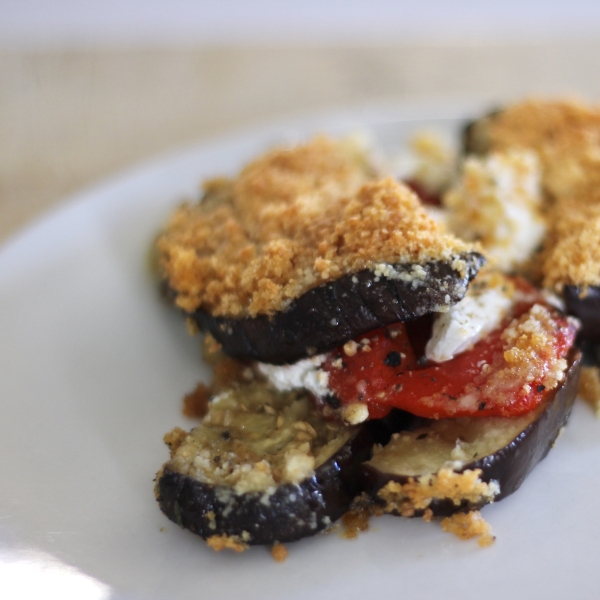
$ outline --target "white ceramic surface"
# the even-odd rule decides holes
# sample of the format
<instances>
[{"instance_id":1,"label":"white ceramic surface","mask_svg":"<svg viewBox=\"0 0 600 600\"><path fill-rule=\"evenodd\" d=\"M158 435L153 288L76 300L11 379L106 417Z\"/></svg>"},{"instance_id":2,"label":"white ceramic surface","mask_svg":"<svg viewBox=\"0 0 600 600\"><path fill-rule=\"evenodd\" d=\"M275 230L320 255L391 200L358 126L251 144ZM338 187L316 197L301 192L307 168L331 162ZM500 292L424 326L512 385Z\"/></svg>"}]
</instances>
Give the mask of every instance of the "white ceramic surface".
<instances>
[{"instance_id":1,"label":"white ceramic surface","mask_svg":"<svg viewBox=\"0 0 600 600\"><path fill-rule=\"evenodd\" d=\"M597 558L600 547L600 520L595 516L600 489L600 425L587 407L579 404L565 433L517 494L483 510L498 539L488 550L441 532L439 524L389 517L373 520L371 531L350 542L332 534L289 544L289 559L278 565L263 547L241 554L211 552L199 538L169 522L159 511L153 496L153 476L168 454L161 437L173 426L191 427L180 413L181 396L207 373L200 360L198 340L188 337L179 316L161 302L146 265L149 244L160 225L179 200L195 196L199 180L209 175L234 172L248 157L278 142L288 141L321 129L337 133L368 129L388 152L399 150L410 132L428 125L450 131L457 129L456 111L379 109L281 127L273 126L166 157L80 195L58 213L49 216L7 244L0 255L0 598L148 599L219 598L270 599L329 598L450 598L498 600L509 598L598 598L600 582Z\"/></svg>"}]
</instances>

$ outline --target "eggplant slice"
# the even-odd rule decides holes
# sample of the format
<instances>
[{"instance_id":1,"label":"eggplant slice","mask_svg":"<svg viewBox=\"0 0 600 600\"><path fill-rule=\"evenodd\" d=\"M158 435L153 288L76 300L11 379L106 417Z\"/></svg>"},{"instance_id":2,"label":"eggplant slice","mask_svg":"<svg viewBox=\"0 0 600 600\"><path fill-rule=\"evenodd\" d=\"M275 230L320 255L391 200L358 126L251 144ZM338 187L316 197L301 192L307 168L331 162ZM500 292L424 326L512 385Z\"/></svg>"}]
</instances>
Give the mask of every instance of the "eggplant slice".
<instances>
[{"instance_id":1,"label":"eggplant slice","mask_svg":"<svg viewBox=\"0 0 600 600\"><path fill-rule=\"evenodd\" d=\"M358 465L371 456L373 441L368 427L347 427L340 423L326 421L318 414L311 396L305 392L279 393L261 383L254 383L220 395L212 403L208 414L201 425L171 446L172 456L157 476L156 493L161 510L173 521L206 539L216 536L224 536L244 545L283 543L313 535L327 528L347 511L357 492Z\"/></svg>"},{"instance_id":2,"label":"eggplant slice","mask_svg":"<svg viewBox=\"0 0 600 600\"><path fill-rule=\"evenodd\" d=\"M420 516L426 507L437 517L476 509L492 501L499 501L517 490L531 471L548 453L568 419L577 391L580 370L581 356L577 350L571 358L570 365L563 383L546 402L532 412L519 417L507 418L501 417L442 419L437 421L415 420L410 430L395 434L389 443L361 467L361 482L378 504L384 504L387 512L409 516ZM421 489L426 501L416 504L406 485L436 486L436 479L441 473L444 479L443 485L451 487L453 492L462 492L458 489L462 484L467 493L450 498L436 492L427 497L427 490Z\"/></svg>"},{"instance_id":3,"label":"eggplant slice","mask_svg":"<svg viewBox=\"0 0 600 600\"><path fill-rule=\"evenodd\" d=\"M190 315L201 330L207 330L223 347L224 352L232 357L276 364L292 363L300 359L331 350L351 339L388 324L410 321L429 313L443 310L463 299L469 284L485 261L482 255L472 252L458 256L466 267L462 272L453 267L453 262L436 261L421 265L394 265L393 279L365 270L344 276L310 290L291 303L287 309L270 316L262 315L252 318L237 318L215 317L202 310L198 310Z\"/></svg>"}]
</instances>

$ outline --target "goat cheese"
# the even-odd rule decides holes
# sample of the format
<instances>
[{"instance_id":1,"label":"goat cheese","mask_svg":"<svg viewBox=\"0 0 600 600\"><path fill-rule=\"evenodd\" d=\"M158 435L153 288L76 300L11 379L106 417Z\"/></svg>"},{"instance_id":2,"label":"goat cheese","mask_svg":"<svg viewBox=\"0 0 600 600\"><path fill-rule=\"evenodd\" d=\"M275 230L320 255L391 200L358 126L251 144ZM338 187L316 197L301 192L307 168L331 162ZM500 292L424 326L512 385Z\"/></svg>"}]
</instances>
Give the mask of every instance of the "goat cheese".
<instances>
[{"instance_id":1,"label":"goat cheese","mask_svg":"<svg viewBox=\"0 0 600 600\"><path fill-rule=\"evenodd\" d=\"M498 327L512 305L513 301L512 293L508 293L501 286L497 286L474 292L469 291L463 300L452 307L446 312L438 314L434 321L432 335L426 346L425 354L428 359L438 363L452 359L455 355L465 351L493 330Z\"/></svg>"},{"instance_id":2,"label":"goat cheese","mask_svg":"<svg viewBox=\"0 0 600 600\"><path fill-rule=\"evenodd\" d=\"M324 354L301 360L291 365L274 365L263 363L259 363L258 368L261 373L266 376L272 385L279 391L290 391L296 389L302 388L306 389L318 397L324 397L331 393L328 387L328 374L319 368L325 360L326 356Z\"/></svg>"},{"instance_id":3,"label":"goat cheese","mask_svg":"<svg viewBox=\"0 0 600 600\"><path fill-rule=\"evenodd\" d=\"M540 244L546 229L541 213L541 169L537 155L533 151L515 150L495 153L483 158L470 157L464 162L462 176L457 186L445 195L444 204L448 211L446 223L451 230L462 238L471 241L480 241L488 256L494 260L499 269L507 272L519 267L527 260Z\"/></svg>"}]
</instances>

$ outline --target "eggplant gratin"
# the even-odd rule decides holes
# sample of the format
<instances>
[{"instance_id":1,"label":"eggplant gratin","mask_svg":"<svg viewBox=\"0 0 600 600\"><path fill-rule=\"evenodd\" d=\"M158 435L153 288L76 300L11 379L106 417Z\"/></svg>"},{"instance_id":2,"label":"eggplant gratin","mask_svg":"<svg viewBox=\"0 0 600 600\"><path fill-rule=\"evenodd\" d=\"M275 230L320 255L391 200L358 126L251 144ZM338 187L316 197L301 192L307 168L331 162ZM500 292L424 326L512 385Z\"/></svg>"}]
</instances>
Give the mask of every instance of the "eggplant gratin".
<instances>
[{"instance_id":1,"label":"eggplant gratin","mask_svg":"<svg viewBox=\"0 0 600 600\"><path fill-rule=\"evenodd\" d=\"M164 436L172 455L157 475L155 493L165 516L204 538L214 550L286 543L327 530L345 514L390 514L406 517L441 518L444 529L489 545L494 540L478 509L516 491L536 464L546 456L568 419L579 383L581 357L575 338L594 340L594 304L600 297L600 267L593 274L594 250L583 252L594 211L584 169L593 168L596 120L600 128L600 113L571 103L526 102L488 115L466 127L462 154L457 157L427 136L416 140L417 165L408 173L396 173L352 140L335 141L323 136L296 147L274 150L248 164L235 178L208 180L200 203L179 207L157 240L159 274L164 295L186 317L191 330L205 332L215 355L237 373L224 385L221 367L218 384L202 392L202 423L189 433L177 428ZM585 380L589 389L600 389L600 379L587 370ZM587 140L587 152L575 140ZM570 211L568 224L560 211Z\"/></svg>"}]
</instances>

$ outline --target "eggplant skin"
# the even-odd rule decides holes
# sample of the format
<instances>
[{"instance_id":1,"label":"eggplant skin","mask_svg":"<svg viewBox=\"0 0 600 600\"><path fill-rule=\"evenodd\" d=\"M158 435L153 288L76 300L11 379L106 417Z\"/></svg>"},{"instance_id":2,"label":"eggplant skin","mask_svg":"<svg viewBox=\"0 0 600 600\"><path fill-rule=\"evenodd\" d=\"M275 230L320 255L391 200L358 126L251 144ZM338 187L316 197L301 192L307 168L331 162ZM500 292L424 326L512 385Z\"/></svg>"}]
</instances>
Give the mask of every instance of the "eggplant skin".
<instances>
[{"instance_id":1,"label":"eggplant skin","mask_svg":"<svg viewBox=\"0 0 600 600\"><path fill-rule=\"evenodd\" d=\"M249 545L255 545L291 542L315 534L328 528L347 511L359 490L357 486L359 463L370 458L373 442L373 437L368 427L361 427L343 447L316 470L314 476L298 484L283 484L268 498L261 492L235 494L231 488L206 484L169 468L169 462L159 474L156 486L157 500L162 511L172 521L206 539L217 534L239 538Z\"/></svg>"},{"instance_id":2,"label":"eggplant skin","mask_svg":"<svg viewBox=\"0 0 600 600\"><path fill-rule=\"evenodd\" d=\"M462 275L447 262L431 262L423 265L426 275L415 288L411 280L379 278L370 270L349 274L310 290L291 303L287 310L270 315L242 318L215 317L200 309L189 315L201 330L209 331L222 346L225 353L233 357L275 364L292 363L309 356L329 351L351 339L388 324L413 320L423 315L453 304L462 299L468 285L486 260L480 254L474 252L461 255L467 265L466 273ZM410 273L413 265L396 265L396 270Z\"/></svg>"},{"instance_id":3,"label":"eggplant skin","mask_svg":"<svg viewBox=\"0 0 600 600\"><path fill-rule=\"evenodd\" d=\"M577 392L581 365L581 353L577 350L571 353L568 370L561 387L556 390L554 397L539 417L519 434L508 444L499 450L478 460L467 463L458 472L481 469L480 479L488 484L493 480L499 483L500 491L494 498L494 502L499 501L515 492L538 463L545 458L554 444L561 430L567 424ZM389 482L394 481L403 484L408 482L409 478L405 476L399 476L382 473L369 465L364 465L360 472L361 485L378 501L377 492ZM481 508L486 502L475 504L463 501L458 506L448 499L434 499L429 506L434 516L443 517L459 512L466 512ZM424 511L415 511L414 516L421 516Z\"/></svg>"},{"instance_id":4,"label":"eggplant skin","mask_svg":"<svg viewBox=\"0 0 600 600\"><path fill-rule=\"evenodd\" d=\"M591 342L600 343L600 286L589 286L583 295L580 287L569 285L565 285L563 291L563 296L568 313L577 317L581 322L581 329L579 333L580 338Z\"/></svg>"},{"instance_id":5,"label":"eggplant skin","mask_svg":"<svg viewBox=\"0 0 600 600\"><path fill-rule=\"evenodd\" d=\"M491 145L491 141L489 137L488 129L491 122L495 118L502 112L502 109L496 108L481 118L467 122L463 128L462 133L462 148L464 154L472 154L481 155L486 154L490 151Z\"/></svg>"}]
</instances>

